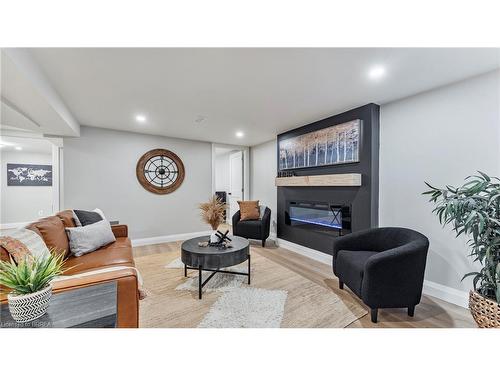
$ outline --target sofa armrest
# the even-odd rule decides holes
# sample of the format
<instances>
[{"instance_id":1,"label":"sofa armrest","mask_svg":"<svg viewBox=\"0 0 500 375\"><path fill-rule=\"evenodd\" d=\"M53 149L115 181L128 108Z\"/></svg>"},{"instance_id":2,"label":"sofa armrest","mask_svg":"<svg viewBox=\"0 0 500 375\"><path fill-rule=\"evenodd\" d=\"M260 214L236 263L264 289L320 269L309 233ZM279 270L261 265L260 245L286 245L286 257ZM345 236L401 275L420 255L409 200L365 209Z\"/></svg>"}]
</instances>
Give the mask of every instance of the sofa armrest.
<instances>
[{"instance_id":1,"label":"sofa armrest","mask_svg":"<svg viewBox=\"0 0 500 375\"><path fill-rule=\"evenodd\" d=\"M394 307L393 304L401 305L403 298L408 306L419 304L422 290L425 270L427 253L427 246L416 243L409 243L404 245L388 250L379 253L370 257L365 264L364 274L362 284L361 292L363 300L366 304L372 307L376 303L383 305L378 307Z\"/></svg>"},{"instance_id":2,"label":"sofa armrest","mask_svg":"<svg viewBox=\"0 0 500 375\"><path fill-rule=\"evenodd\" d=\"M111 225L112 231L115 237L128 237L128 229L127 225L121 224Z\"/></svg>"},{"instance_id":3,"label":"sofa armrest","mask_svg":"<svg viewBox=\"0 0 500 375\"><path fill-rule=\"evenodd\" d=\"M233 228L232 226L233 232L233 234L236 235L237 231L237 225L240 220L240 211L238 210L232 217L232 222Z\"/></svg>"},{"instance_id":4,"label":"sofa armrest","mask_svg":"<svg viewBox=\"0 0 500 375\"><path fill-rule=\"evenodd\" d=\"M266 239L269 237L270 231L271 211L267 206L261 221L261 235L264 237L261 239Z\"/></svg>"},{"instance_id":5,"label":"sofa armrest","mask_svg":"<svg viewBox=\"0 0 500 375\"><path fill-rule=\"evenodd\" d=\"M74 275L70 278L58 280L53 282L52 287L55 294L62 292L86 287L113 281L117 281L117 327L122 328L137 328L139 324L139 304L138 281L137 272L132 268L116 270L90 275L78 276L78 274ZM3 292L0 296L0 303L7 303L7 294Z\"/></svg>"},{"instance_id":6,"label":"sofa armrest","mask_svg":"<svg viewBox=\"0 0 500 375\"><path fill-rule=\"evenodd\" d=\"M88 286L113 281L117 281L117 328L137 328L139 324L139 303L138 278L136 270L132 268L116 270L92 275L79 276L74 274L72 278L55 281L53 287L54 292L57 293L68 290L77 289Z\"/></svg>"}]
</instances>

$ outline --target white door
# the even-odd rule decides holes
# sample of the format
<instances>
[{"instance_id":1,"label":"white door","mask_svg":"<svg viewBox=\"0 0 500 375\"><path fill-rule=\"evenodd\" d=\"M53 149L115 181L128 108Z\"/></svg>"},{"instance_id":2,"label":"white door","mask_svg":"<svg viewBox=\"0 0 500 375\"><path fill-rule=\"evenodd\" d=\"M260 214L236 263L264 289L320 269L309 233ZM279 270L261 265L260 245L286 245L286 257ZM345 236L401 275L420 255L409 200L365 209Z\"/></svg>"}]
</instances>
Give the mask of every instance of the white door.
<instances>
[{"instance_id":1,"label":"white door","mask_svg":"<svg viewBox=\"0 0 500 375\"><path fill-rule=\"evenodd\" d=\"M243 196L243 151L239 151L234 153L230 154L229 159L229 191L228 195L229 209L229 214L228 221L231 222L231 219L235 212L239 211L239 207L237 201L242 200Z\"/></svg>"}]
</instances>

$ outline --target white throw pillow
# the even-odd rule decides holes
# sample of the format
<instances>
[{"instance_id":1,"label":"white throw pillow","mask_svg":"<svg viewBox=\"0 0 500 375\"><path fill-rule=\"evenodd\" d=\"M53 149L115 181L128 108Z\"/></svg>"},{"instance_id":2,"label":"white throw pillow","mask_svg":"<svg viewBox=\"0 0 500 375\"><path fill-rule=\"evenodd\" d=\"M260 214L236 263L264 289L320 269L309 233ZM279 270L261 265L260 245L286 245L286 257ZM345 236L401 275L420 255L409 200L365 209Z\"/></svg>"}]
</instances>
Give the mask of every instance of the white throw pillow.
<instances>
[{"instance_id":1,"label":"white throw pillow","mask_svg":"<svg viewBox=\"0 0 500 375\"><path fill-rule=\"evenodd\" d=\"M101 221L85 226L66 228L66 231L68 235L70 251L74 256L78 257L80 256L96 250L101 247L116 241L116 239L112 231L110 224L105 220L101 220Z\"/></svg>"}]
</instances>

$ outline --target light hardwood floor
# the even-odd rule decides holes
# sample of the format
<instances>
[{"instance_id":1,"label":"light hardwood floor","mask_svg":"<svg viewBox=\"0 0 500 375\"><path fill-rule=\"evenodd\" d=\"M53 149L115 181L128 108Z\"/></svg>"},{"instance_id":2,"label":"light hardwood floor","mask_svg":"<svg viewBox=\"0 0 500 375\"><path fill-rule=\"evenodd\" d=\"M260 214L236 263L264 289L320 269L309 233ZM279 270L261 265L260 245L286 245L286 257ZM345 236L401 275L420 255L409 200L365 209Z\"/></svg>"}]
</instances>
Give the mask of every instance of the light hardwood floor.
<instances>
[{"instance_id":1,"label":"light hardwood floor","mask_svg":"<svg viewBox=\"0 0 500 375\"><path fill-rule=\"evenodd\" d=\"M350 324L347 328L450 328L456 327L461 328L477 327L467 309L448 303L439 299L424 295L421 302L416 308L414 317L409 317L405 309L379 309L378 324L372 323L368 314ZM337 295L341 296L344 302L359 302L358 297L347 288L341 291L338 287L338 279L334 276L330 266L277 246L273 246L273 241L268 241L266 248L262 248L257 241L252 241L252 250L272 261L283 266L309 280L325 288L332 289ZM134 257L139 257L171 251L178 249L181 242L172 242L163 244L144 246L134 248Z\"/></svg>"}]
</instances>

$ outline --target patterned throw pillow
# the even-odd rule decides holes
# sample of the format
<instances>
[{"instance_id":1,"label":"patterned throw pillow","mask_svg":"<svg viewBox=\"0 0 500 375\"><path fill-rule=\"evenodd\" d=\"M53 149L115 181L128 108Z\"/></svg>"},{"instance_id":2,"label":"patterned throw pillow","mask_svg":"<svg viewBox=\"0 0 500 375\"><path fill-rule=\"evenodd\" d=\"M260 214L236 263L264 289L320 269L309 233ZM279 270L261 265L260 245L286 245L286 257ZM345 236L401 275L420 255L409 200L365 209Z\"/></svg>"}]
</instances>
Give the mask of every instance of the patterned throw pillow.
<instances>
[{"instance_id":1,"label":"patterned throw pillow","mask_svg":"<svg viewBox=\"0 0 500 375\"><path fill-rule=\"evenodd\" d=\"M9 236L0 237L0 245L7 251L14 261L14 262L18 264L23 261L31 261L33 258L31 253L27 247L23 243L17 239Z\"/></svg>"},{"instance_id":2,"label":"patterned throw pillow","mask_svg":"<svg viewBox=\"0 0 500 375\"><path fill-rule=\"evenodd\" d=\"M33 257L38 258L44 258L50 255L50 252L42 238L42 237L33 231L25 228L20 228L8 233L9 237L16 239L22 243L26 247Z\"/></svg>"},{"instance_id":3,"label":"patterned throw pillow","mask_svg":"<svg viewBox=\"0 0 500 375\"><path fill-rule=\"evenodd\" d=\"M255 220L259 219L260 214L259 207L259 201L257 200L255 201L238 201L238 202L240 209L240 219L241 221L250 220Z\"/></svg>"}]
</instances>

